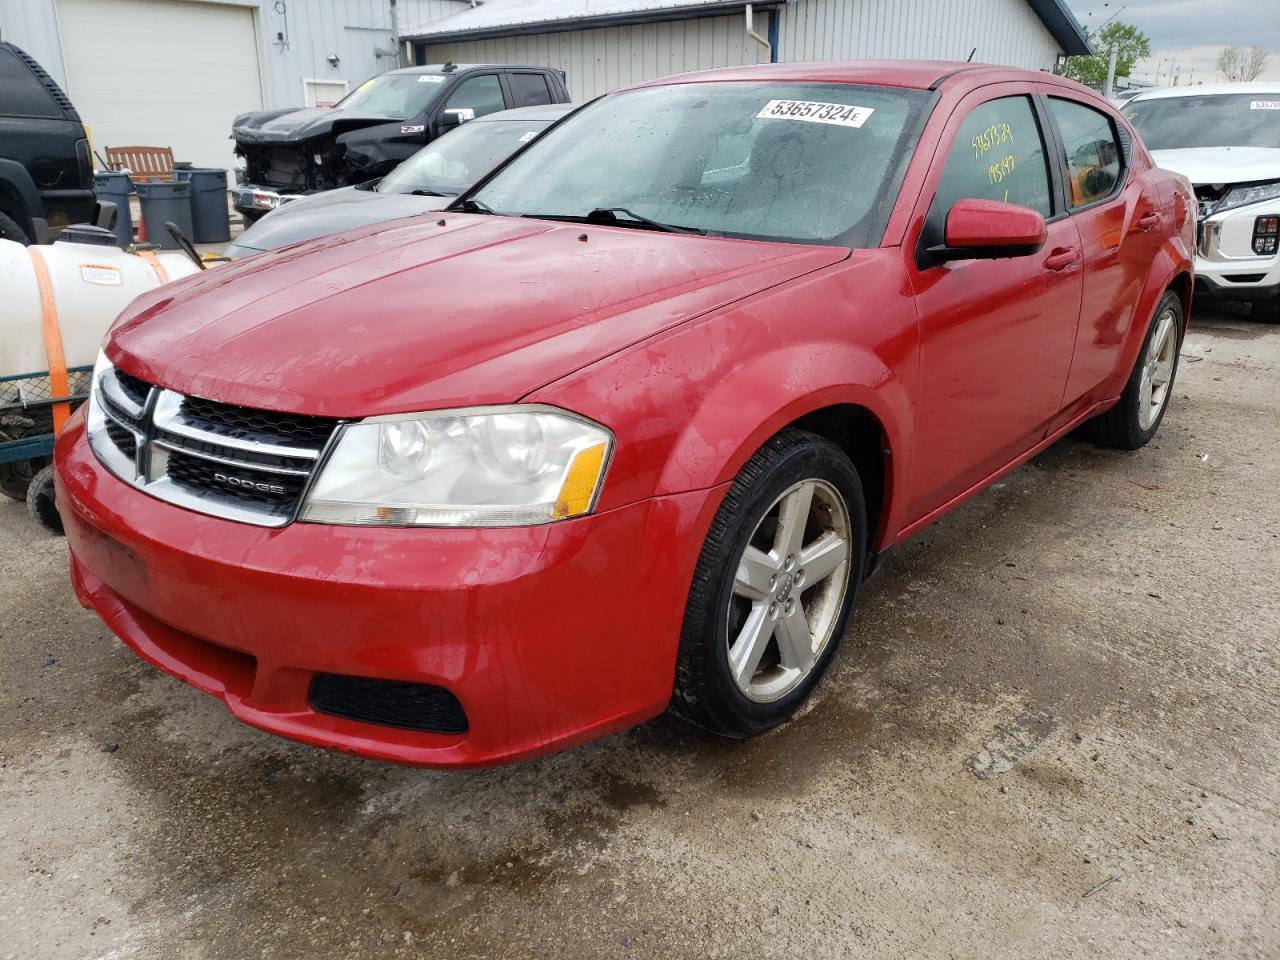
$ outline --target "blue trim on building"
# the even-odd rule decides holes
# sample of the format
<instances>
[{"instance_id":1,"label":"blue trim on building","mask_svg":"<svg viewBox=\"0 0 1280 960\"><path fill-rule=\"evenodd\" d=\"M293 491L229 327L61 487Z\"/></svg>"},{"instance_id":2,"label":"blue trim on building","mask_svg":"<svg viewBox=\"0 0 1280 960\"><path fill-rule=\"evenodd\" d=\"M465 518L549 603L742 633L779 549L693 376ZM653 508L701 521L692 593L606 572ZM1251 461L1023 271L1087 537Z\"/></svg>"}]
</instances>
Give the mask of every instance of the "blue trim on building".
<instances>
[{"instance_id":1,"label":"blue trim on building","mask_svg":"<svg viewBox=\"0 0 1280 960\"><path fill-rule=\"evenodd\" d=\"M775 63L779 62L778 48L779 42L780 19L779 12L775 9L769 11L769 24L767 34L767 38L770 44L771 58L771 62Z\"/></svg>"},{"instance_id":2,"label":"blue trim on building","mask_svg":"<svg viewBox=\"0 0 1280 960\"><path fill-rule=\"evenodd\" d=\"M1067 56L1088 55L1092 53L1084 30L1069 9L1066 0L1028 0L1029 4Z\"/></svg>"}]
</instances>

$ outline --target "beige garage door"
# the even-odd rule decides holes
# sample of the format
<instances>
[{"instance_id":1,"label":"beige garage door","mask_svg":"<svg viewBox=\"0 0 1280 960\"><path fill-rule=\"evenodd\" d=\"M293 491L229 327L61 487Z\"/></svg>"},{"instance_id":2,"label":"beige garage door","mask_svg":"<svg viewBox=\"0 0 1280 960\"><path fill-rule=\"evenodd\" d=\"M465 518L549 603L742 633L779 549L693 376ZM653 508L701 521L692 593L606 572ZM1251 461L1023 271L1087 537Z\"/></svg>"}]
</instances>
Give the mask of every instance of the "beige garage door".
<instances>
[{"instance_id":1,"label":"beige garage door","mask_svg":"<svg viewBox=\"0 0 1280 960\"><path fill-rule=\"evenodd\" d=\"M171 146L176 160L203 166L233 167L235 163L229 138L232 118L239 113L261 108L262 97L253 9L222 4L176 0L56 0L68 81L68 94L89 126L95 147L134 145Z\"/></svg>"}]
</instances>

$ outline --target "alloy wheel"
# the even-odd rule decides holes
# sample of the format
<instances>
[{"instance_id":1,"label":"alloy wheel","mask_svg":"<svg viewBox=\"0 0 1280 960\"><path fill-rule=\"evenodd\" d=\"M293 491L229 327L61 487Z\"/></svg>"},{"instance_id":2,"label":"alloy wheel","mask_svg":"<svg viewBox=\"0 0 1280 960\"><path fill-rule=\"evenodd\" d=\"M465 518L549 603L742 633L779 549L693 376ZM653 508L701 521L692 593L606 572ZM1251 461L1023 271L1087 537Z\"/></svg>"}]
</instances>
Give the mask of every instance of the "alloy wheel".
<instances>
[{"instance_id":1,"label":"alloy wheel","mask_svg":"<svg viewBox=\"0 0 1280 960\"><path fill-rule=\"evenodd\" d=\"M840 492L823 480L809 479L798 482L783 492L763 515L738 560L729 604L727 637L729 669L740 692L750 700L763 703L779 699L797 687L812 670L835 631L849 580L851 523L848 508Z\"/></svg>"},{"instance_id":2,"label":"alloy wheel","mask_svg":"<svg viewBox=\"0 0 1280 960\"><path fill-rule=\"evenodd\" d=\"M1167 403L1170 394L1178 343L1175 311L1167 309L1157 318L1155 330L1148 344L1139 387L1139 425L1143 431L1149 430L1158 419Z\"/></svg>"}]
</instances>

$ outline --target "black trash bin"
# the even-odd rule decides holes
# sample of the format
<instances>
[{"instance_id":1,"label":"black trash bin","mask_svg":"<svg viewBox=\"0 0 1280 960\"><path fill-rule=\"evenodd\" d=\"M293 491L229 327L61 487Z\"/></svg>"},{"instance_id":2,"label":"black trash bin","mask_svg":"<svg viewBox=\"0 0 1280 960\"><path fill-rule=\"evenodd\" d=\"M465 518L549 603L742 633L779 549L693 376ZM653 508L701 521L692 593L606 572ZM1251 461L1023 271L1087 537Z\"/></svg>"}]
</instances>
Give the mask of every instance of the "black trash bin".
<instances>
[{"instance_id":1,"label":"black trash bin","mask_svg":"<svg viewBox=\"0 0 1280 960\"><path fill-rule=\"evenodd\" d=\"M102 172L94 174L94 185L95 195L99 201L107 201L115 203L117 210L117 217L114 229L118 247L125 249L133 242L133 225L129 197L135 191L128 175L120 172Z\"/></svg>"},{"instance_id":2,"label":"black trash bin","mask_svg":"<svg viewBox=\"0 0 1280 960\"><path fill-rule=\"evenodd\" d=\"M178 244L164 227L166 220L175 223L189 239L193 232L190 200L191 184L175 180L140 182L134 185L140 201L142 219L146 230L147 241L164 249L178 249Z\"/></svg>"},{"instance_id":3,"label":"black trash bin","mask_svg":"<svg viewBox=\"0 0 1280 960\"><path fill-rule=\"evenodd\" d=\"M193 228L192 240L197 243L209 243L230 241L230 229L227 192L227 171L221 168L185 168L175 164L175 180L190 183L190 203Z\"/></svg>"}]
</instances>

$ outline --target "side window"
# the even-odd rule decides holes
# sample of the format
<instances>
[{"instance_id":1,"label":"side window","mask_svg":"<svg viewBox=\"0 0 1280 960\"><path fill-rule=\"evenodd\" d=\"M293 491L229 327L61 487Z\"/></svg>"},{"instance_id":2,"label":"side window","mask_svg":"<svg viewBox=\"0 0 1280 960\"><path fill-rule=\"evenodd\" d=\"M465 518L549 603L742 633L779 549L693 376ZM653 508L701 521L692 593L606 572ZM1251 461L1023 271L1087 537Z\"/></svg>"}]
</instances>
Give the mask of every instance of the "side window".
<instances>
[{"instance_id":1,"label":"side window","mask_svg":"<svg viewBox=\"0 0 1280 960\"><path fill-rule=\"evenodd\" d=\"M551 103L552 98L545 75L540 74L522 73L509 73L508 78L513 99L513 107L533 106Z\"/></svg>"},{"instance_id":2,"label":"side window","mask_svg":"<svg viewBox=\"0 0 1280 960\"><path fill-rule=\"evenodd\" d=\"M1072 208L1088 205L1111 194L1120 179L1122 153L1117 142L1114 124L1107 115L1083 104L1060 98L1049 98L1049 109L1062 135L1068 178L1069 203Z\"/></svg>"},{"instance_id":3,"label":"side window","mask_svg":"<svg viewBox=\"0 0 1280 960\"><path fill-rule=\"evenodd\" d=\"M471 109L476 117L506 109L499 79L495 73L473 77L464 81L457 89L452 91L443 109Z\"/></svg>"},{"instance_id":4,"label":"side window","mask_svg":"<svg viewBox=\"0 0 1280 960\"><path fill-rule=\"evenodd\" d=\"M968 198L992 199L1029 207L1047 217L1052 214L1050 180L1044 143L1029 97L1017 96L988 101L973 109L957 132L941 176L931 216L943 218L956 201Z\"/></svg>"},{"instance_id":5,"label":"side window","mask_svg":"<svg viewBox=\"0 0 1280 960\"><path fill-rule=\"evenodd\" d=\"M45 87L20 59L9 49L0 46L0 116L62 119L62 112Z\"/></svg>"}]
</instances>

